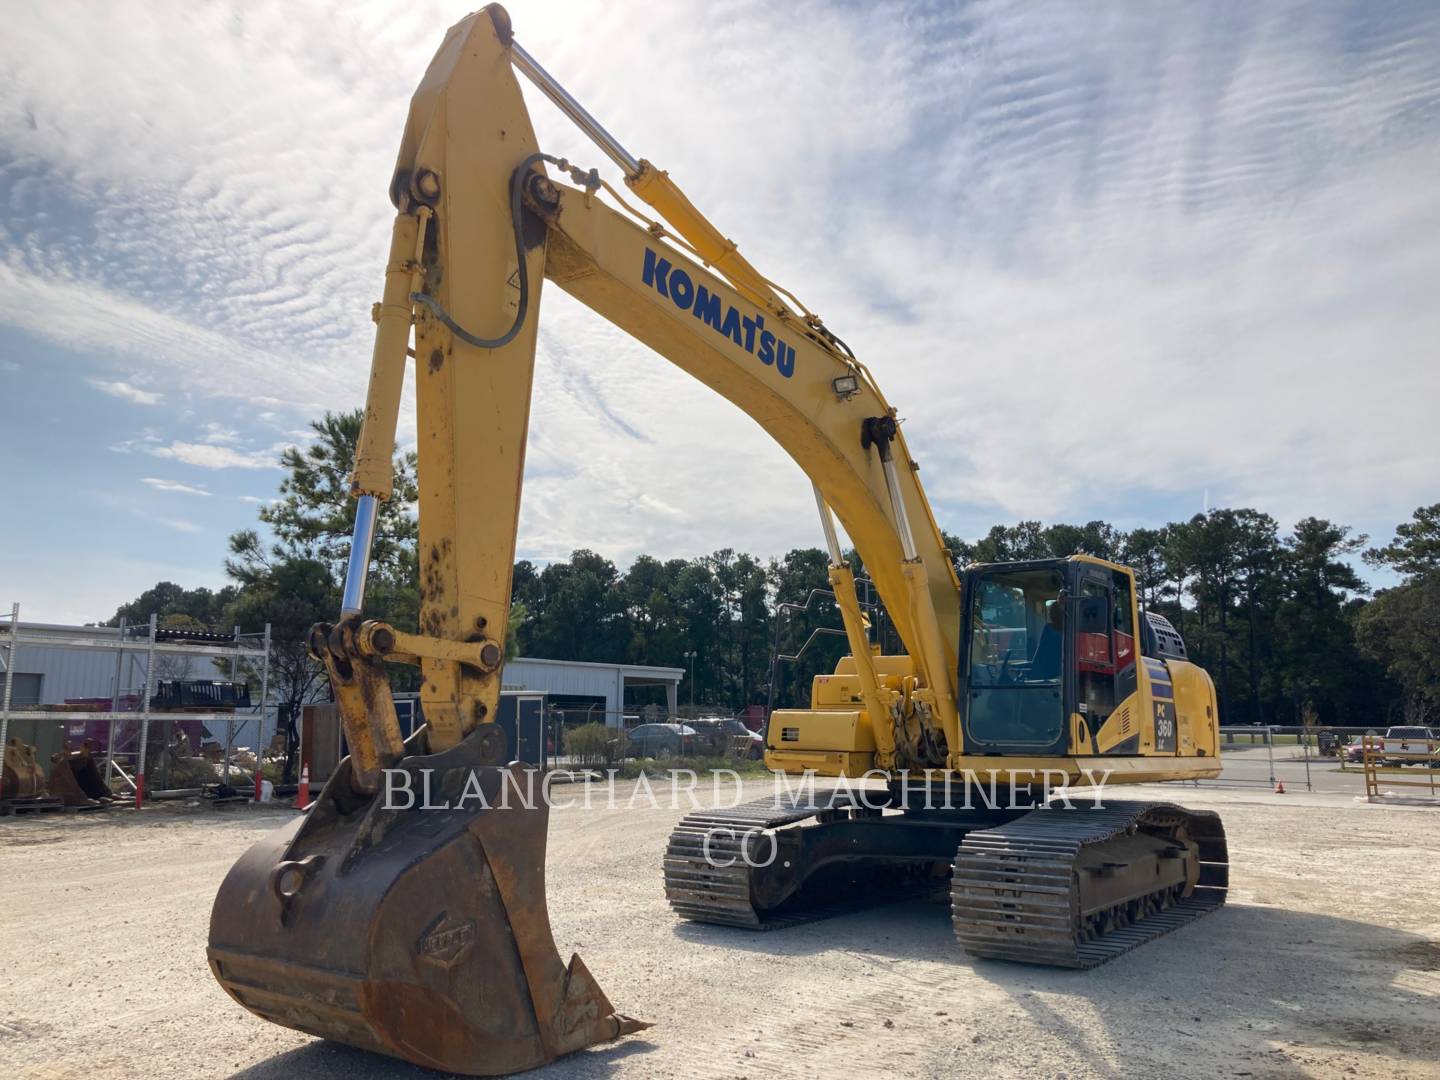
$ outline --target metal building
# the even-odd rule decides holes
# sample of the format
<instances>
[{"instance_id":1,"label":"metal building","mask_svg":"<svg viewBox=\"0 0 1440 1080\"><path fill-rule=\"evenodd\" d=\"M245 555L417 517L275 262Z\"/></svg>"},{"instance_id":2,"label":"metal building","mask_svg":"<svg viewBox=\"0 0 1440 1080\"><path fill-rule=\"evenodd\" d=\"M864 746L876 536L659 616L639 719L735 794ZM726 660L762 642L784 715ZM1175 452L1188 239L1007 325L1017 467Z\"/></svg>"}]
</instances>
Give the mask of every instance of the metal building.
<instances>
[{"instance_id":1,"label":"metal building","mask_svg":"<svg viewBox=\"0 0 1440 1080\"><path fill-rule=\"evenodd\" d=\"M637 718L648 705L668 718L677 715L678 685L685 672L683 668L571 661L520 657L506 663L502 678L505 689L544 693L549 707L571 723L592 719L613 726L623 726L625 716ZM145 682L144 653L108 654L57 645L38 646L21 643L17 647L13 692L15 706L60 703L77 699L110 698L136 694ZM229 678L228 664L198 657L167 657L156 678ZM85 638L103 634L119 634L117 630L47 624L28 624L27 629L45 631L45 636L62 642L65 637Z\"/></svg>"},{"instance_id":2,"label":"metal building","mask_svg":"<svg viewBox=\"0 0 1440 1080\"><path fill-rule=\"evenodd\" d=\"M625 717L637 718L647 704L662 708L665 718L677 715L678 685L684 674L684 668L586 662L518 657L506 663L502 676L504 689L540 692L546 695L549 708L561 714L568 723L592 719L612 727L623 726ZM655 699L642 702L642 697ZM663 707L659 699L663 693Z\"/></svg>"}]
</instances>

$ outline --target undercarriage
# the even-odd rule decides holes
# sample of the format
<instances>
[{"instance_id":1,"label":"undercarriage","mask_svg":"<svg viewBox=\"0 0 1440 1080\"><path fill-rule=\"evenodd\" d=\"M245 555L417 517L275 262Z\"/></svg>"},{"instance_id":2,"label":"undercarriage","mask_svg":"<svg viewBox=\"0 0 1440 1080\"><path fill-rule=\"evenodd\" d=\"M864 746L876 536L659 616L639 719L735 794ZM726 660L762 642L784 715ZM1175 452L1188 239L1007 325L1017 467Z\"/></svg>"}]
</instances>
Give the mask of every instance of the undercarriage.
<instances>
[{"instance_id":1,"label":"undercarriage","mask_svg":"<svg viewBox=\"0 0 1440 1080\"><path fill-rule=\"evenodd\" d=\"M870 906L949 892L954 930L960 944L973 956L1071 968L1090 968L1217 909L1225 900L1229 872L1224 830L1217 815L1167 804L1125 801L959 809L906 808L897 793L840 790L763 799L729 809L698 811L683 818L670 837L664 862L666 892L673 909L685 919L760 930L777 929Z\"/></svg>"}]
</instances>

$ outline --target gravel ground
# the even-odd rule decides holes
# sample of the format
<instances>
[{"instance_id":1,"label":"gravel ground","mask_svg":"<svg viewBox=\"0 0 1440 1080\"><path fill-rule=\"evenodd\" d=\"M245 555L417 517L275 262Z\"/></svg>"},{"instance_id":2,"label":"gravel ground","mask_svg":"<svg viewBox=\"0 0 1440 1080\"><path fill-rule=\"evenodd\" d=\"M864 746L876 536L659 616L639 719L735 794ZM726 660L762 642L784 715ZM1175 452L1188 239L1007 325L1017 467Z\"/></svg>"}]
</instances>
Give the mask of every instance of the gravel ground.
<instances>
[{"instance_id":1,"label":"gravel ground","mask_svg":"<svg viewBox=\"0 0 1440 1080\"><path fill-rule=\"evenodd\" d=\"M658 869L666 836L681 810L558 810L553 814L548 867L552 918L561 951L579 950L619 1010L655 1022L655 1028L537 1070L535 1077L791 1077L877 1075L908 1077L1217 1077L1440 1076L1439 809L1370 805L1343 794L1291 795L1167 787L1140 792L1222 811L1231 837L1232 901L1223 911L1091 973L1060 972L969 960L953 941L943 904L901 904L765 935L680 923L667 910ZM250 842L291 815L270 807L220 810L154 807L144 811L0 821L0 1056L6 1076L58 1078L432 1078L437 1075L263 1023L236 1007L211 978L203 956L211 898L227 868Z\"/></svg>"}]
</instances>

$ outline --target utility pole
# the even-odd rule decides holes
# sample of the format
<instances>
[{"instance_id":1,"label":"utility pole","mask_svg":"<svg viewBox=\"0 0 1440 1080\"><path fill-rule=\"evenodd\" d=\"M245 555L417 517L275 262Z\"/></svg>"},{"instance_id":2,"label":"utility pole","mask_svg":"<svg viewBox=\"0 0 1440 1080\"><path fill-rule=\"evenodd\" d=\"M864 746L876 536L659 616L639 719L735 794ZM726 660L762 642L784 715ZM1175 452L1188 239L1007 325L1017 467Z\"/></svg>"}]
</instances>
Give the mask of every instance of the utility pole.
<instances>
[{"instance_id":1,"label":"utility pole","mask_svg":"<svg viewBox=\"0 0 1440 1080\"><path fill-rule=\"evenodd\" d=\"M695 660L698 653L694 650L688 650L681 655L689 661L690 669L690 697L691 719L694 719L695 701Z\"/></svg>"}]
</instances>

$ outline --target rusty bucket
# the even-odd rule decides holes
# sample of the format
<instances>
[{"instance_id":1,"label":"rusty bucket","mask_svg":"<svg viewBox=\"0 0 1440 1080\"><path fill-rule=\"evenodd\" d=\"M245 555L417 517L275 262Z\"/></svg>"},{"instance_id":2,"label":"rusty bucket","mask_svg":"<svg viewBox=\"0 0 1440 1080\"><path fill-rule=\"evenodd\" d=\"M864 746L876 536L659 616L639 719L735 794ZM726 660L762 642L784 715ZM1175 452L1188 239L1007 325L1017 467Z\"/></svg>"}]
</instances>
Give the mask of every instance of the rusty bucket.
<instances>
[{"instance_id":1,"label":"rusty bucket","mask_svg":"<svg viewBox=\"0 0 1440 1080\"><path fill-rule=\"evenodd\" d=\"M543 885L548 814L538 774L519 765L485 765L484 725L451 751L401 759L411 792L429 791L429 799L361 795L352 789L347 758L304 817L254 845L229 872L213 907L208 955L213 974L240 1005L275 1023L438 1069L471 1075L501 1075L529 1069L564 1054L649 1026L616 1013L577 954L564 965L553 941ZM406 744L418 749L423 729Z\"/></svg>"},{"instance_id":2,"label":"rusty bucket","mask_svg":"<svg viewBox=\"0 0 1440 1080\"><path fill-rule=\"evenodd\" d=\"M11 737L4 749L3 760L3 770L0 774L0 797L28 799L46 795L45 775L36 758L36 748L17 737Z\"/></svg>"},{"instance_id":3,"label":"rusty bucket","mask_svg":"<svg viewBox=\"0 0 1440 1080\"><path fill-rule=\"evenodd\" d=\"M80 789L90 798L104 802L123 798L108 786L94 756L96 745L92 740L85 740L80 750L71 752L69 759L69 766Z\"/></svg>"},{"instance_id":4,"label":"rusty bucket","mask_svg":"<svg viewBox=\"0 0 1440 1080\"><path fill-rule=\"evenodd\" d=\"M62 799L67 806L95 807L118 798L107 786L93 757L90 742L86 742L79 750L72 751L67 747L52 755L49 785L51 795Z\"/></svg>"}]
</instances>

